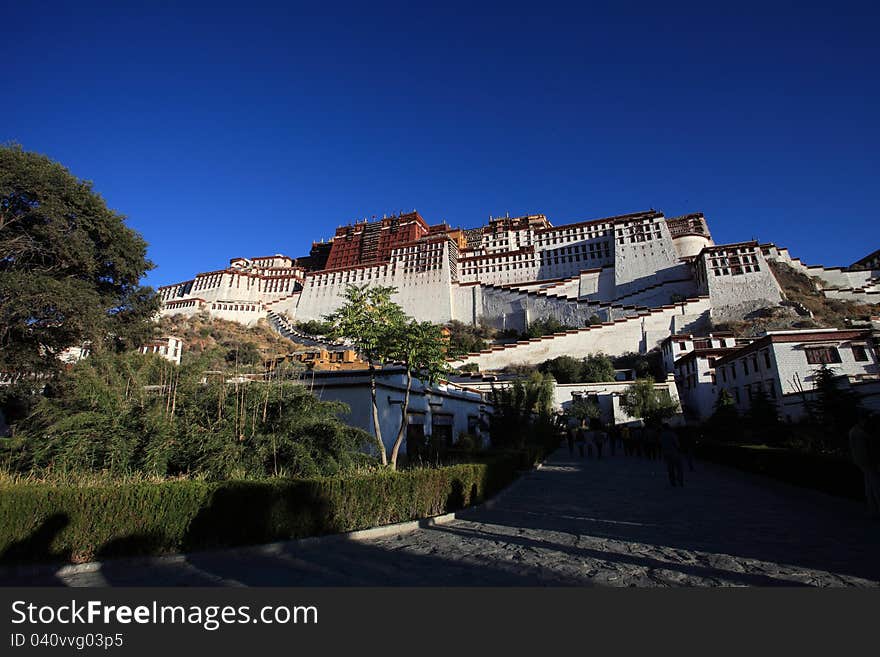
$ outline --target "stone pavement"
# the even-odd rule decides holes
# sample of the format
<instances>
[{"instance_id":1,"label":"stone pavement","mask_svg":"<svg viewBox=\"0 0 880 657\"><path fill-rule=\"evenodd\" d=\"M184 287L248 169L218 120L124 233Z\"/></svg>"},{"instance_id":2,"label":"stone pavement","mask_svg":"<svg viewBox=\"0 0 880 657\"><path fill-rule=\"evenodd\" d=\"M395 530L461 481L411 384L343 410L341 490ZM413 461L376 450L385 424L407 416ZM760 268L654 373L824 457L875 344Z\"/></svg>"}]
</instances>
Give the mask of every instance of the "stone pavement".
<instances>
[{"instance_id":1,"label":"stone pavement","mask_svg":"<svg viewBox=\"0 0 880 657\"><path fill-rule=\"evenodd\" d=\"M669 488L663 463L618 455L600 460L570 459L566 451L558 451L540 470L530 473L503 493L492 507L468 510L460 520L406 534L363 542L335 542L287 549L271 556L246 549L189 555L186 560L145 566L129 560L108 561L98 572L11 581L2 584L123 585L247 585L344 586L353 585L472 586L497 585L656 586L683 585L710 586L773 585L803 586L880 585L880 523L867 519L860 504L699 462L695 472L685 472L685 488Z\"/></svg>"}]
</instances>

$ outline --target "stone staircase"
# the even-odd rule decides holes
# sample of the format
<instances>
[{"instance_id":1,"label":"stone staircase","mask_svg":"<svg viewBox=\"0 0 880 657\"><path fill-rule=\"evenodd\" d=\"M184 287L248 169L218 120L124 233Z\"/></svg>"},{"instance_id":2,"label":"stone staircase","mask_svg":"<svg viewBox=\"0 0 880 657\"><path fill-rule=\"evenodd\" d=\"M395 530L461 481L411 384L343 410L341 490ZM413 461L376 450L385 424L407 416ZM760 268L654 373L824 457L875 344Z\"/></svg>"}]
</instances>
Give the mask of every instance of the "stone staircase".
<instances>
[{"instance_id":1,"label":"stone staircase","mask_svg":"<svg viewBox=\"0 0 880 657\"><path fill-rule=\"evenodd\" d=\"M708 296L690 298L679 304L640 309L633 315L587 327L502 345L496 345L480 352L468 354L458 359L450 359L449 364L453 367L474 363L482 370L497 370L517 363L536 364L563 355L579 357L601 352L615 357L631 351L644 353L655 347L669 335L688 332L693 333L707 329L710 305Z\"/></svg>"},{"instance_id":2,"label":"stone staircase","mask_svg":"<svg viewBox=\"0 0 880 657\"><path fill-rule=\"evenodd\" d=\"M313 336L307 335L297 330L284 316L270 309L267 313L267 319L271 327L282 336L300 345L333 351L338 351L351 348L344 340L326 340L319 336Z\"/></svg>"}]
</instances>

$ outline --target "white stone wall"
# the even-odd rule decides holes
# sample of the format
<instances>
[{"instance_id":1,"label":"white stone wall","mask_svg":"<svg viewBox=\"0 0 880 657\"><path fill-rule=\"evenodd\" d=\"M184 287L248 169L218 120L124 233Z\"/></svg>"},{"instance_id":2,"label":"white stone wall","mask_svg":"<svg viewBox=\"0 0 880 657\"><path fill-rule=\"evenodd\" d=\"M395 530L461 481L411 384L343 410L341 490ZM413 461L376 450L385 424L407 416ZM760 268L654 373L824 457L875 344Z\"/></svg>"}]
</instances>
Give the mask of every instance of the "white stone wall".
<instances>
[{"instance_id":1,"label":"white stone wall","mask_svg":"<svg viewBox=\"0 0 880 657\"><path fill-rule=\"evenodd\" d=\"M424 421L426 436L431 434L434 416L452 417L452 427L453 440L457 440L459 434L468 432L470 418L481 418L486 423L491 413L491 405L486 403L481 394L458 389L444 384L428 387L415 379L409 406L409 413ZM345 402L352 411L341 419L373 435L372 409L368 375L366 371L317 374L306 382L320 399ZM405 378L403 372L398 369L380 374L378 384L378 406L383 443L389 453L396 438L401 420L401 411L405 390ZM479 430L478 436L486 440L489 436ZM406 445L405 439L400 452L405 453Z\"/></svg>"},{"instance_id":2,"label":"white stone wall","mask_svg":"<svg viewBox=\"0 0 880 657\"><path fill-rule=\"evenodd\" d=\"M783 299L781 288L772 273L760 248L753 245L744 244L729 247L722 251L713 250L702 254L697 264L700 272L698 278L708 291L712 305L712 320L723 321L740 319L746 314L755 310L778 305ZM731 265L732 259L740 260L741 264Z\"/></svg>"},{"instance_id":3,"label":"white stone wall","mask_svg":"<svg viewBox=\"0 0 880 657\"><path fill-rule=\"evenodd\" d=\"M616 293L619 297L675 277L679 259L665 220L650 216L615 222L614 263Z\"/></svg>"},{"instance_id":4,"label":"white stone wall","mask_svg":"<svg viewBox=\"0 0 880 657\"><path fill-rule=\"evenodd\" d=\"M836 340L831 330L827 341L815 342L769 342L767 346L743 355L718 368L718 384L730 391L741 411L746 412L750 406L748 390L754 391L761 386L771 399L780 400L784 397L789 399L786 419L796 420L803 415L802 401L797 404L799 390L810 391L814 388L815 374L821 365L808 363L804 346L829 344L837 346L841 362L828 364L837 374L852 377L875 376L880 374L877 352L870 347L866 348L868 361L856 361L849 340ZM858 344L864 344L866 340L854 340Z\"/></svg>"},{"instance_id":5,"label":"white stone wall","mask_svg":"<svg viewBox=\"0 0 880 657\"><path fill-rule=\"evenodd\" d=\"M682 304L645 311L638 316L552 336L547 336L493 349L466 357L453 363L455 367L469 363L477 363L481 370L497 370L518 363L536 364L563 355L579 357L600 352L615 356L628 352L645 352L658 345L665 337L684 330L705 328L705 322L708 316L709 302L707 298L691 299Z\"/></svg>"}]
</instances>

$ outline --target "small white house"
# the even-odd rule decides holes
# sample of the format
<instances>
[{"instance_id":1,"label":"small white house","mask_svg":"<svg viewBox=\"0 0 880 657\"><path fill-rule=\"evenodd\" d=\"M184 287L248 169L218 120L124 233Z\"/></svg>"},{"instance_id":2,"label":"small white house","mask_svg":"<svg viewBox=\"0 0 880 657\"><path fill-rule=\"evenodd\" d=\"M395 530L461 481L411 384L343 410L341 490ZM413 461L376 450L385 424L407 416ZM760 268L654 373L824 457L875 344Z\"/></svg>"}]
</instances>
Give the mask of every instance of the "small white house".
<instances>
[{"instance_id":1,"label":"small white house","mask_svg":"<svg viewBox=\"0 0 880 657\"><path fill-rule=\"evenodd\" d=\"M488 430L491 408L481 391L447 382L427 386L416 378L411 389L405 438L400 452L406 453L407 441L422 441L429 438L450 447L462 433L469 434L485 443L488 439ZM320 399L344 402L350 407L350 414L342 418L346 422L373 434L372 408L368 369L339 371L312 371L302 380ZM405 390L405 370L401 367L388 367L378 372L378 408L382 438L387 450L391 450L400 426Z\"/></svg>"},{"instance_id":2,"label":"small white house","mask_svg":"<svg viewBox=\"0 0 880 657\"><path fill-rule=\"evenodd\" d=\"M880 360L870 330L808 329L804 330L773 331L722 357L715 363L717 388L728 390L741 411L747 411L757 390L763 390L769 399L776 402L782 419L793 422L805 415L804 400L814 388L816 372L825 364L857 391L874 389L874 383L880 380ZM877 396L863 396L863 403L872 407Z\"/></svg>"},{"instance_id":3,"label":"small white house","mask_svg":"<svg viewBox=\"0 0 880 657\"><path fill-rule=\"evenodd\" d=\"M150 342L144 345L139 348L140 353L148 354L149 353L155 353L172 362L179 365L181 363L181 359L183 348L183 341L179 338L172 336L166 336Z\"/></svg>"}]
</instances>

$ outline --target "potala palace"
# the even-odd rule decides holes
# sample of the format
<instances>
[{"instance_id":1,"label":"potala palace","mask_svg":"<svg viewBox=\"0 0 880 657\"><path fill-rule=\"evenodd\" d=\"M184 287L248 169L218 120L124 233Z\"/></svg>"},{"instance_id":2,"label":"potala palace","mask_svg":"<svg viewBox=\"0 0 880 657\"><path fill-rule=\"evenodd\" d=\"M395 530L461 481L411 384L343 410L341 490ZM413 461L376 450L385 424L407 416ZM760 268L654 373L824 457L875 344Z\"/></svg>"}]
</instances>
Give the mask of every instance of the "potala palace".
<instances>
[{"instance_id":1,"label":"potala palace","mask_svg":"<svg viewBox=\"0 0 880 657\"><path fill-rule=\"evenodd\" d=\"M580 356L601 351L609 355L652 350L673 334L705 334L713 323L742 317L750 312L784 303L784 296L767 260L781 261L821 281L826 296L870 303L880 300L878 263L865 258L864 267L808 267L774 244L753 241L715 245L703 213L667 218L661 211L648 211L555 226L543 215L492 218L487 225L468 229L454 228L444 223L430 226L416 211L339 227L331 240L314 243L308 256L298 257L279 255L232 259L224 269L197 274L193 279L160 288L164 315L204 313L249 325L265 317L282 333L293 333L292 322L320 319L340 306L347 285L380 285L396 287L396 301L413 317L442 324L453 320L522 331L533 321L553 317L573 329L562 333L500 345L462 359L455 364L475 363L483 370L499 369L511 363L536 363L564 354Z\"/></svg>"}]
</instances>

